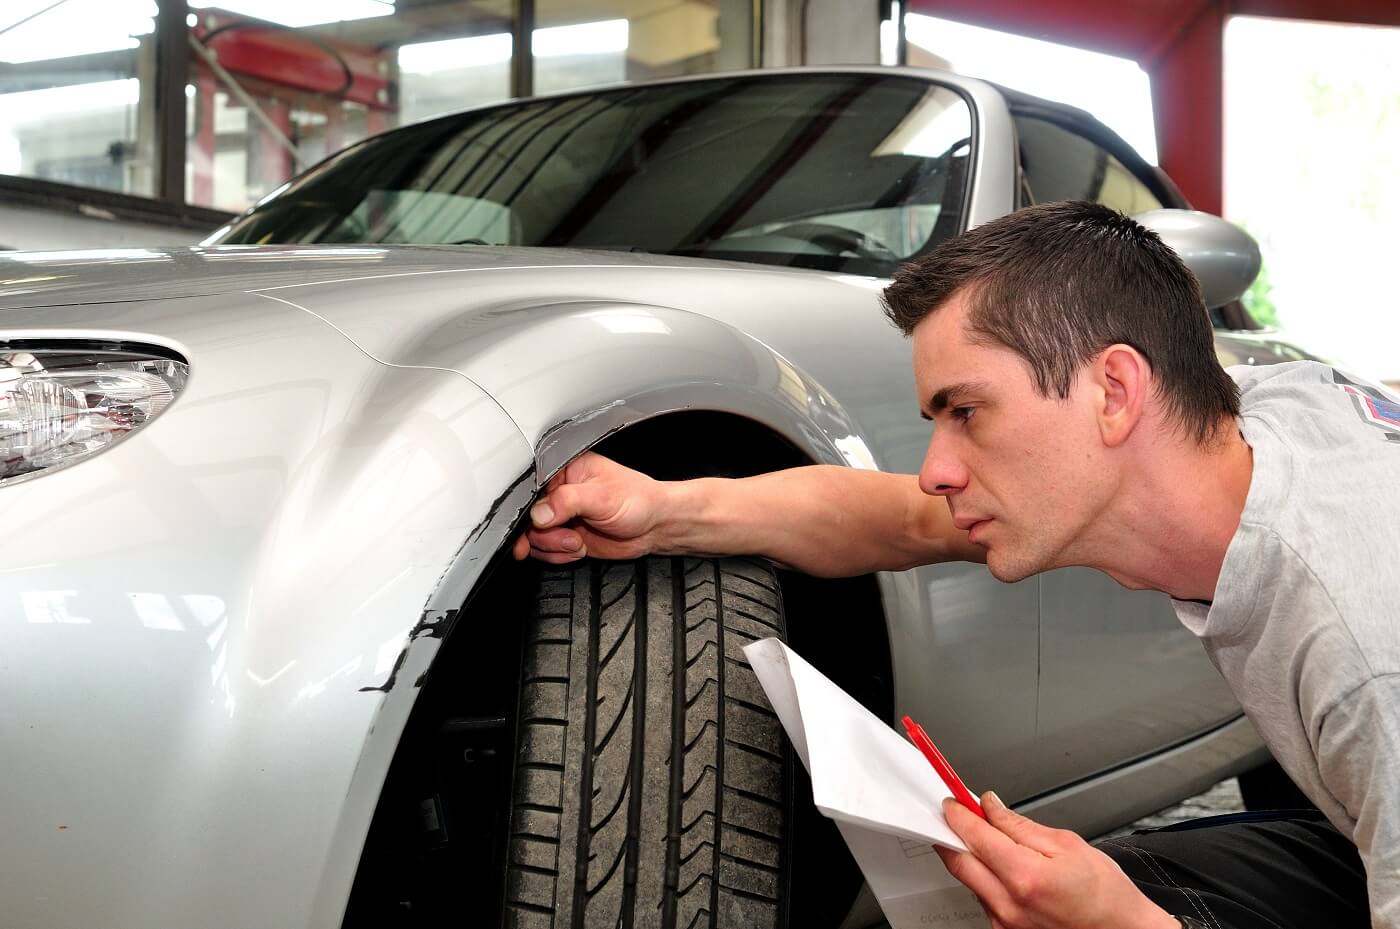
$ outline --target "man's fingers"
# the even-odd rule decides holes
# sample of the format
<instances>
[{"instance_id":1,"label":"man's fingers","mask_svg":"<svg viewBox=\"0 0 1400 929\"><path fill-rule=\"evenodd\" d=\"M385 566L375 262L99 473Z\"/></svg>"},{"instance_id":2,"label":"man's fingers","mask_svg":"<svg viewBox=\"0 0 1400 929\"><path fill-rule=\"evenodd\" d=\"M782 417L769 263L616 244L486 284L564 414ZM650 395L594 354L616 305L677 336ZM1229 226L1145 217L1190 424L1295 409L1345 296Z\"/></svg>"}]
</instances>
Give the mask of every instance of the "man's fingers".
<instances>
[{"instance_id":1,"label":"man's fingers","mask_svg":"<svg viewBox=\"0 0 1400 929\"><path fill-rule=\"evenodd\" d=\"M943 801L943 813L948 824L975 856L995 874L1004 877L1023 868L1026 862L1026 857L1035 853L1019 844L988 821L982 819L951 797Z\"/></svg>"},{"instance_id":2,"label":"man's fingers","mask_svg":"<svg viewBox=\"0 0 1400 929\"><path fill-rule=\"evenodd\" d=\"M988 791L982 795L982 806L988 822L1017 843L1047 856L1051 856L1067 851L1067 846L1079 838L1072 833L1044 826L1011 810L1003 804L994 792Z\"/></svg>"},{"instance_id":3,"label":"man's fingers","mask_svg":"<svg viewBox=\"0 0 1400 929\"><path fill-rule=\"evenodd\" d=\"M531 548L529 553L531 557L549 564L559 565L572 563L587 556L586 548L575 552L561 552L543 551Z\"/></svg>"},{"instance_id":4,"label":"man's fingers","mask_svg":"<svg viewBox=\"0 0 1400 929\"><path fill-rule=\"evenodd\" d=\"M522 533L515 541L512 547L512 556L517 561L522 560L529 556L531 548L530 541L527 535Z\"/></svg>"},{"instance_id":5,"label":"man's fingers","mask_svg":"<svg viewBox=\"0 0 1400 929\"><path fill-rule=\"evenodd\" d=\"M584 542L579 533L566 527L558 527L553 529L533 530L528 533L528 543L531 548L542 551L565 553L575 553L583 549Z\"/></svg>"},{"instance_id":6,"label":"man's fingers","mask_svg":"<svg viewBox=\"0 0 1400 929\"><path fill-rule=\"evenodd\" d=\"M978 898L990 916L996 911L1005 912L1011 903L1010 896L998 878L970 852L960 852L936 845L934 849L952 876L971 890Z\"/></svg>"}]
</instances>

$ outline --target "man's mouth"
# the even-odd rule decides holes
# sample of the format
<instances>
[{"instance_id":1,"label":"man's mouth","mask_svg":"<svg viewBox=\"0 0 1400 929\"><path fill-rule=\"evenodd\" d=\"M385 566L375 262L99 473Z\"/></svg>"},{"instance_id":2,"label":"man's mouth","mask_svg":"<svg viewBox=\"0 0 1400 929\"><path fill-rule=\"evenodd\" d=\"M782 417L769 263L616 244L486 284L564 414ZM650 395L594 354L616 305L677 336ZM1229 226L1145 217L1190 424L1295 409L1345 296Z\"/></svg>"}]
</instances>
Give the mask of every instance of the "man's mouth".
<instances>
[{"instance_id":1,"label":"man's mouth","mask_svg":"<svg viewBox=\"0 0 1400 929\"><path fill-rule=\"evenodd\" d=\"M976 521L969 527L968 534L969 541L975 543L979 543L978 535L979 531L983 530L988 523L992 522L990 518Z\"/></svg>"}]
</instances>

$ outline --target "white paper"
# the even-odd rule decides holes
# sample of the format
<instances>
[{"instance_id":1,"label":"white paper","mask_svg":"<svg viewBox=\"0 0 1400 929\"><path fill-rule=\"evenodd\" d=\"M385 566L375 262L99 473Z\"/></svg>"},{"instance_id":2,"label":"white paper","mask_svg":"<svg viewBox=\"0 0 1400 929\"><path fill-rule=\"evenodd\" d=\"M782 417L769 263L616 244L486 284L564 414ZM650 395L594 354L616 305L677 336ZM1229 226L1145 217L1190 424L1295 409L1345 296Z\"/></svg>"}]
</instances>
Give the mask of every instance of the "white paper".
<instances>
[{"instance_id":1,"label":"white paper","mask_svg":"<svg viewBox=\"0 0 1400 929\"><path fill-rule=\"evenodd\" d=\"M989 923L975 897L949 874L930 845L934 842L960 851L966 848L945 823L940 804L951 794L918 750L774 637L748 644L743 650L813 782L814 805L836 823L893 929L987 927Z\"/></svg>"}]
</instances>

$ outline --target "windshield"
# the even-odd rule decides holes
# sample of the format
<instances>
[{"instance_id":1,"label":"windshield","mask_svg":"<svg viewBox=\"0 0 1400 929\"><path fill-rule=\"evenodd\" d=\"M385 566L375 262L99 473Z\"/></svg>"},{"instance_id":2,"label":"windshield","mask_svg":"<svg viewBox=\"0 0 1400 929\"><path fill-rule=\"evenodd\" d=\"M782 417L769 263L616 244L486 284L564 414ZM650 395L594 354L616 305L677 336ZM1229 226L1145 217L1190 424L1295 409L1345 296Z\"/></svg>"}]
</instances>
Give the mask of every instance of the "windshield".
<instances>
[{"instance_id":1,"label":"windshield","mask_svg":"<svg viewBox=\"0 0 1400 929\"><path fill-rule=\"evenodd\" d=\"M737 77L636 87L529 101L446 117L372 138L323 162L217 234L208 244L323 243L479 244L618 249L742 260L880 275L960 230L972 124L969 106L955 91L914 78L857 73Z\"/></svg>"}]
</instances>

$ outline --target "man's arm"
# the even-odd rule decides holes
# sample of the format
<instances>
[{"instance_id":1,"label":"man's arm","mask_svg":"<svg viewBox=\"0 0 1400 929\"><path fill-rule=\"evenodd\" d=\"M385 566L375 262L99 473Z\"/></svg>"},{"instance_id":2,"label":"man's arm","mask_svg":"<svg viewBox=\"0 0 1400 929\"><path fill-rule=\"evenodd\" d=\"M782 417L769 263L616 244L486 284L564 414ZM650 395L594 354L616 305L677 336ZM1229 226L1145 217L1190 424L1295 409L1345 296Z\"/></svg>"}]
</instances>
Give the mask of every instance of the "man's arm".
<instances>
[{"instance_id":1,"label":"man's arm","mask_svg":"<svg viewBox=\"0 0 1400 929\"><path fill-rule=\"evenodd\" d=\"M587 555L600 558L633 558L648 554L717 555L759 555L815 576L848 576L951 560L984 561L984 550L967 541L966 533L953 526L946 502L920 492L916 477L828 466L801 467L743 479L710 478L661 483L595 454L585 454L550 481L546 494L532 511L533 528L515 544L516 558L528 555L561 564Z\"/></svg>"}]
</instances>

